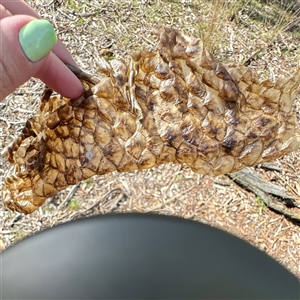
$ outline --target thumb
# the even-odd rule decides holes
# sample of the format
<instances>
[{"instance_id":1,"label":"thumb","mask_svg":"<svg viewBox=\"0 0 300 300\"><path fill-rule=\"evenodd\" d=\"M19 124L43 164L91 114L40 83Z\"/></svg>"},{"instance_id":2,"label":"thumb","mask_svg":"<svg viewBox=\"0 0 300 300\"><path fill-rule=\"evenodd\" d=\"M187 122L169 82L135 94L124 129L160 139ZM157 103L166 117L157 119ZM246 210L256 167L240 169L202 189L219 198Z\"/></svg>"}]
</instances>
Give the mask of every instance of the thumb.
<instances>
[{"instance_id":1,"label":"thumb","mask_svg":"<svg viewBox=\"0 0 300 300\"><path fill-rule=\"evenodd\" d=\"M48 21L24 15L19 15L15 16L9 16L0 20L0 45L1 49L0 58L0 101L32 77L40 78L43 81L50 87L64 96L70 98L77 98L83 91L82 85L75 75L65 66L55 54L51 52L52 47L56 44L57 38L54 30L52 26Z\"/></svg>"}]
</instances>

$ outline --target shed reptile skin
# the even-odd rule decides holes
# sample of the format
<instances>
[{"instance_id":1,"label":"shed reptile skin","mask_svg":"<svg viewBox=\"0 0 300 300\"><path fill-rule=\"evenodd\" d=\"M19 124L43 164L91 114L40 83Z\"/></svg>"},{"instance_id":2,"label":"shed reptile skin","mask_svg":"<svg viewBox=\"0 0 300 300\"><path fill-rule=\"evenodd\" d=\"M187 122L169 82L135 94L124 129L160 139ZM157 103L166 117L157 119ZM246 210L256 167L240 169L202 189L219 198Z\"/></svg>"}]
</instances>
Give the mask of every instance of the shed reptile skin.
<instances>
[{"instance_id":1,"label":"shed reptile skin","mask_svg":"<svg viewBox=\"0 0 300 300\"><path fill-rule=\"evenodd\" d=\"M4 181L2 192L5 205L12 210L28 214L34 211L43 204L46 199L55 195L62 190L96 174L104 174L115 171L124 172L145 169L167 163L188 164L194 172L212 175L226 174L278 158L298 148L300 144L300 134L292 107L300 81L300 67L290 79L280 79L274 83L269 80L261 81L247 67L240 65L225 68L221 63L203 50L203 42L195 37L186 35L174 29L159 27L152 32L159 37L157 51L140 51L131 55L127 61L115 60L110 63L103 60L99 70L101 79L87 75L74 67L70 67L82 81L86 89L85 93L77 99L67 99L60 96L52 97L50 88L45 90L39 109L36 115L28 120L21 134L3 153L11 165Z\"/></svg>"}]
</instances>

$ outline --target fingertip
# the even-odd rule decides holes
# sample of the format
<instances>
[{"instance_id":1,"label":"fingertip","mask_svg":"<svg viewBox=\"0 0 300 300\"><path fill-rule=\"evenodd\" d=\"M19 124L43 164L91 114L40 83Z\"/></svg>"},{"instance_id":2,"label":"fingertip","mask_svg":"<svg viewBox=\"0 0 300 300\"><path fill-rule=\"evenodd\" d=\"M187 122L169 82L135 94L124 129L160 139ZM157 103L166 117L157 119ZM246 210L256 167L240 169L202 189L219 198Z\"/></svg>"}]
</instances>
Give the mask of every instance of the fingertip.
<instances>
[{"instance_id":1,"label":"fingertip","mask_svg":"<svg viewBox=\"0 0 300 300\"><path fill-rule=\"evenodd\" d=\"M84 91L83 85L80 81L66 66L56 55L51 52L47 58L47 59L39 71L35 76L42 80L46 84L55 91L65 97L71 99L79 97Z\"/></svg>"},{"instance_id":2,"label":"fingertip","mask_svg":"<svg viewBox=\"0 0 300 300\"><path fill-rule=\"evenodd\" d=\"M79 67L74 60L61 41L62 40L58 40L54 47L53 46L52 51L56 56L60 57L59 58L63 63L72 65L78 68L80 68Z\"/></svg>"}]
</instances>

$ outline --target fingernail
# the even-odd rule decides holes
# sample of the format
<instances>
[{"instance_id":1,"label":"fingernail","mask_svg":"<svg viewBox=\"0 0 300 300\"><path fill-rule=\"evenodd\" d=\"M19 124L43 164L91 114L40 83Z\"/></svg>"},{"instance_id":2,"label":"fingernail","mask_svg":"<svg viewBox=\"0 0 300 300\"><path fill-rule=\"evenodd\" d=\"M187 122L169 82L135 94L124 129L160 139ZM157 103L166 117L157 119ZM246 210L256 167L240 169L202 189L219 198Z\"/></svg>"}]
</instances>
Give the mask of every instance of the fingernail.
<instances>
[{"instance_id":1,"label":"fingernail","mask_svg":"<svg viewBox=\"0 0 300 300\"><path fill-rule=\"evenodd\" d=\"M49 53L57 41L57 37L53 27L49 21L45 20L37 19L39 20L34 20L30 22L21 29L19 33L19 40L22 48L24 52L28 59L34 62L39 60Z\"/></svg>"}]
</instances>

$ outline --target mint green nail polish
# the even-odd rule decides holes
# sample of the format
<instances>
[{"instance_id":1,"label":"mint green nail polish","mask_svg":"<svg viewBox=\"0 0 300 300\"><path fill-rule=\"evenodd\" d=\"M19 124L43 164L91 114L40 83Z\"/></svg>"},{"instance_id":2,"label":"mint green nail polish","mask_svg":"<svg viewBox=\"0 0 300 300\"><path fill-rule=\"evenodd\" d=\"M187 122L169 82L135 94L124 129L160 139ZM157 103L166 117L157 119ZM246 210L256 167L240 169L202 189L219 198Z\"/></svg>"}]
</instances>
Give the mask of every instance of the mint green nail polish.
<instances>
[{"instance_id":1,"label":"mint green nail polish","mask_svg":"<svg viewBox=\"0 0 300 300\"><path fill-rule=\"evenodd\" d=\"M57 41L57 37L55 32L50 22L46 20L37 19L39 20L34 20L30 22L21 29L19 33L19 40L22 48L25 54L31 61L35 62L39 60L49 53Z\"/></svg>"}]
</instances>

